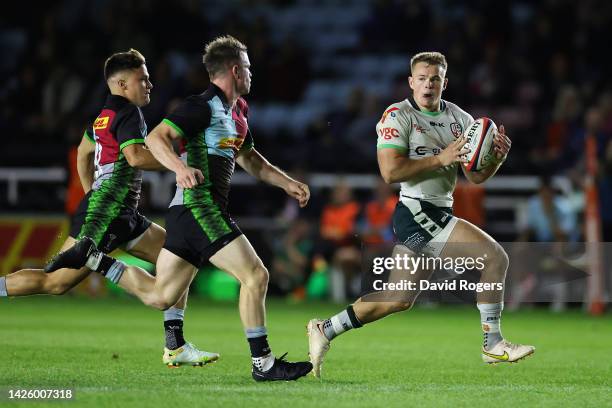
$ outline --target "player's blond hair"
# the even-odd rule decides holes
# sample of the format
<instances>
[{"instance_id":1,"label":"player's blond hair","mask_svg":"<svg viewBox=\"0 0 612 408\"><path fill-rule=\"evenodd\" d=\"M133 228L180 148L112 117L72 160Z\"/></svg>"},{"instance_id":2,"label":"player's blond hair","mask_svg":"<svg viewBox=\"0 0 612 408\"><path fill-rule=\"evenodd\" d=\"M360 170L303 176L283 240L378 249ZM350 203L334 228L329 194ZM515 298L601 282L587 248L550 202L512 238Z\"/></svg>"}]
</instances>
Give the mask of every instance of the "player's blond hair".
<instances>
[{"instance_id":1,"label":"player's blond hair","mask_svg":"<svg viewBox=\"0 0 612 408\"><path fill-rule=\"evenodd\" d=\"M211 78L214 77L226 69L228 65L240 61L240 52L247 52L247 47L241 42L231 35L226 35L215 38L205 46L205 51L203 57L203 62Z\"/></svg>"},{"instance_id":2,"label":"player's blond hair","mask_svg":"<svg viewBox=\"0 0 612 408\"><path fill-rule=\"evenodd\" d=\"M448 67L447 63L446 58L442 53L438 52L422 52L418 53L412 57L410 63L411 71L413 70L416 64L420 62L424 62L431 65L438 65L442 67L446 71Z\"/></svg>"}]
</instances>

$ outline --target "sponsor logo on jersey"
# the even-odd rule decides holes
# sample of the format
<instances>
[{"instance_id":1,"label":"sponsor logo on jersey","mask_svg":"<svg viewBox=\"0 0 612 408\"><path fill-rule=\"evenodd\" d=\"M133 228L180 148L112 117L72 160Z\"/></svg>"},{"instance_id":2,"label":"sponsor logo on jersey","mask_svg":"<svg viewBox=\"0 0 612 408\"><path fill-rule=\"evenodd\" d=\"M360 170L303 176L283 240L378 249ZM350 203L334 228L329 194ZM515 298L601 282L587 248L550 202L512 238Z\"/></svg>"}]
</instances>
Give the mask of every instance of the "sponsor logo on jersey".
<instances>
[{"instance_id":1,"label":"sponsor logo on jersey","mask_svg":"<svg viewBox=\"0 0 612 408\"><path fill-rule=\"evenodd\" d=\"M380 136L384 138L385 140L389 140L393 138L397 138L400 136L399 131L399 130L395 128L388 127L386 128L381 128L379 131Z\"/></svg>"},{"instance_id":2,"label":"sponsor logo on jersey","mask_svg":"<svg viewBox=\"0 0 612 408\"><path fill-rule=\"evenodd\" d=\"M393 112L399 110L396 106L385 111L382 116L380 124L384 124L385 121L388 115ZM392 117L395 117L395 114L393 114Z\"/></svg>"},{"instance_id":3,"label":"sponsor logo on jersey","mask_svg":"<svg viewBox=\"0 0 612 408\"><path fill-rule=\"evenodd\" d=\"M456 122L452 122L450 126L450 129L454 137L457 138L461 136L463 132L462 125Z\"/></svg>"},{"instance_id":4,"label":"sponsor logo on jersey","mask_svg":"<svg viewBox=\"0 0 612 408\"><path fill-rule=\"evenodd\" d=\"M431 153L434 155L438 155L441 153L441 149L438 147L430 148L426 146L417 146L417 147L413 149L409 149L409 152L414 152L416 155L421 156L428 155L426 154Z\"/></svg>"},{"instance_id":5,"label":"sponsor logo on jersey","mask_svg":"<svg viewBox=\"0 0 612 408\"><path fill-rule=\"evenodd\" d=\"M431 122L429 122L432 127L438 127L443 128L445 127L444 123L442 123L430 121Z\"/></svg>"},{"instance_id":6,"label":"sponsor logo on jersey","mask_svg":"<svg viewBox=\"0 0 612 408\"><path fill-rule=\"evenodd\" d=\"M413 122L412 127L417 133L425 133L427 129L415 123L414 124Z\"/></svg>"},{"instance_id":7,"label":"sponsor logo on jersey","mask_svg":"<svg viewBox=\"0 0 612 408\"><path fill-rule=\"evenodd\" d=\"M419 146L415 148L414 151L417 155L424 155L427 153L428 149L426 146Z\"/></svg>"},{"instance_id":8,"label":"sponsor logo on jersey","mask_svg":"<svg viewBox=\"0 0 612 408\"><path fill-rule=\"evenodd\" d=\"M243 138L231 137L225 137L219 140L218 148L232 148L236 150L239 150L242 145L244 141L244 139Z\"/></svg>"},{"instance_id":9,"label":"sponsor logo on jersey","mask_svg":"<svg viewBox=\"0 0 612 408\"><path fill-rule=\"evenodd\" d=\"M96 119L93 126L94 130L99 130L104 129L108 126L109 118L110 117L106 116L104 117L100 117Z\"/></svg>"}]
</instances>

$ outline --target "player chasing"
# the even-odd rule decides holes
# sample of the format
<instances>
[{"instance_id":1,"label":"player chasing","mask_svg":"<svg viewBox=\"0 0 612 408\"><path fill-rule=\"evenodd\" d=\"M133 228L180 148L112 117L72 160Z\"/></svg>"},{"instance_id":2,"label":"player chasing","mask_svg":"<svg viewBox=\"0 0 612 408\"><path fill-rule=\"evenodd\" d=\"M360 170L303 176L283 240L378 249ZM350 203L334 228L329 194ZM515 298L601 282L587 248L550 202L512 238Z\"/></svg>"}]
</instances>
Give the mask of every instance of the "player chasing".
<instances>
[{"instance_id":1,"label":"player chasing","mask_svg":"<svg viewBox=\"0 0 612 408\"><path fill-rule=\"evenodd\" d=\"M72 247L77 240L85 236L90 237L101 252L84 264L67 264L61 269L49 265L54 272L48 273L41 269L24 269L0 278L0 296L24 296L38 294L62 295L80 282L92 271L99 272L108 279L137 296L142 296L147 286L140 282L148 282L150 286L154 284L154 278L142 269L126 265L104 254L120 247L135 256L155 264L165 239L165 230L137 212L142 180L142 170L164 169L144 146L147 128L140 108L149 104L152 87L144 58L137 50L114 54L105 61L104 74L110 92L100 113L91 128L87 129L79 146L77 159L79 176L86 194L71 222L70 235L63 244L62 251ZM201 365L217 360L219 354L201 351L183 339L183 322L188 293L186 289L173 306L164 311L164 325L166 340L162 361L169 366L187 365Z\"/></svg>"},{"instance_id":2,"label":"player chasing","mask_svg":"<svg viewBox=\"0 0 612 408\"><path fill-rule=\"evenodd\" d=\"M455 105L440 98L447 85L447 63L444 55L436 51L416 54L411 60L411 75L408 80L413 94L405 100L391 105L384 113L376 128L378 136L377 153L380 172L386 183L401 183L401 195L393 216L394 231L400 243L394 247L392 257L425 254L432 257L455 258L459 256L477 258L487 252L486 263L481 271L480 283L500 284L504 282L509 260L503 248L486 233L474 225L452 215L452 194L455 186L458 165L468 163L465 155L469 152L464 146L466 141L462 134L474 120L470 115ZM314 376L320 377L322 363L333 339L344 332L378 320L390 314L409 309L414 303L420 290L404 291L401 298L376 293L364 296L341 312L325 320L313 319L308 322L309 350ZM534 346L509 343L501 334L500 321L503 308L503 290L485 290L476 294L477 306L480 312L484 340L481 352L485 363L515 362L535 352ZM493 140L495 159L493 165L476 172L463 170L466 177L473 183L481 183L493 176L507 157L511 144L502 124ZM404 274L396 269L391 271L391 280L406 279L416 282L429 279L433 271L421 269L412 274Z\"/></svg>"},{"instance_id":3,"label":"player chasing","mask_svg":"<svg viewBox=\"0 0 612 408\"><path fill-rule=\"evenodd\" d=\"M249 242L228 214L228 197L231 178L236 162L251 175L269 184L282 188L304 208L310 197L308 186L293 179L267 161L254 147L253 139L248 129L248 105L241 96L249 93L251 82L250 64L246 46L231 36L218 38L206 45L203 61L210 77L211 85L204 93L187 98L147 136L146 143L155 158L166 167L176 173L177 189L166 217L167 236L156 265L157 275L153 282L140 276L136 277L139 283L147 288L141 298L144 303L163 310L175 304L188 288L199 268L208 262L238 279L240 283L239 311L252 357L252 377L257 381L296 380L312 370L311 362L290 363L273 355L267 340L265 302L268 280L268 271ZM61 254L54 263L54 268L70 265L77 267L100 256L94 241L84 237L75 246ZM177 156L172 147L172 140L181 140L181 156Z\"/></svg>"}]
</instances>

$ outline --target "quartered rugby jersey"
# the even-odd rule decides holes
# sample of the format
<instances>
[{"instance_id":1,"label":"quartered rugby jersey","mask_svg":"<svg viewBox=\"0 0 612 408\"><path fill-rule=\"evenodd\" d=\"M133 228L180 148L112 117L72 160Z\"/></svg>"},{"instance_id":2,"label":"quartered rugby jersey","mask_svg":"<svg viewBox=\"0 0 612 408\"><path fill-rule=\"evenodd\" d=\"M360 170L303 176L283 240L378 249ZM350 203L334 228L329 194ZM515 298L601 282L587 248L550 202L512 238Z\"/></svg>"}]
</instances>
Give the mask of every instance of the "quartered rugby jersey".
<instances>
[{"instance_id":1,"label":"quartered rugby jersey","mask_svg":"<svg viewBox=\"0 0 612 408\"><path fill-rule=\"evenodd\" d=\"M86 129L86 136L95 142L95 174L92 189L95 193L95 200L90 199L91 205L100 205L103 212L109 201L114 201L135 209L137 207L140 196L142 180L142 171L131 167L122 152L123 148L132 144L143 143L147 132L147 127L141 109L122 96L114 95L109 95L102 110L94 122L93 127Z\"/></svg>"},{"instance_id":2,"label":"quartered rugby jersey","mask_svg":"<svg viewBox=\"0 0 612 408\"><path fill-rule=\"evenodd\" d=\"M391 105L386 109L376 126L377 136L377 149L393 148L405 153L411 159L418 160L438 154L452 142L462 135L464 131L473 121L473 117L461 109L455 104L442 100L439 112L426 112L421 110L411 97L403 101ZM451 207L453 202L452 194L456 183L458 163L432 171L420 173L408 180L401 183L401 197L406 198L414 198L424 200L440 207Z\"/></svg>"},{"instance_id":3,"label":"quartered rugby jersey","mask_svg":"<svg viewBox=\"0 0 612 408\"><path fill-rule=\"evenodd\" d=\"M248 128L248 106L244 98L239 98L233 108L228 103L223 91L212 83L204 93L186 98L163 122L171 126L183 137L181 141L181 159L189 166L200 169L204 175L205 181L194 188L185 190L177 186L177 190L170 206L183 205L190 208L207 205L214 201L224 212L227 208L231 177L234 171L236 154L241 151L247 151L253 148L253 140Z\"/></svg>"}]
</instances>

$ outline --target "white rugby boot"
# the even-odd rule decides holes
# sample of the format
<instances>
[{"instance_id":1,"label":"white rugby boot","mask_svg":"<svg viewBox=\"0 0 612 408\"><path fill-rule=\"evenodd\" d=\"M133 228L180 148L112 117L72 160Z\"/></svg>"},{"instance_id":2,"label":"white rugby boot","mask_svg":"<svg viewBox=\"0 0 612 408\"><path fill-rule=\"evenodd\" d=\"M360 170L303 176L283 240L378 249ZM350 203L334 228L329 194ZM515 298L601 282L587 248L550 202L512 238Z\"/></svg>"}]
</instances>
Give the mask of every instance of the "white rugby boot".
<instances>
[{"instance_id":1,"label":"white rugby boot","mask_svg":"<svg viewBox=\"0 0 612 408\"><path fill-rule=\"evenodd\" d=\"M321 372L321 368L325 354L330 350L330 341L328 340L323 332L323 320L317 319L311 319L307 326L307 332L309 339L309 355L313 368L312 372L316 378L320 378Z\"/></svg>"},{"instance_id":2,"label":"white rugby boot","mask_svg":"<svg viewBox=\"0 0 612 408\"><path fill-rule=\"evenodd\" d=\"M164 346L164 354L162 360L168 367L180 367L181 365L202 366L206 364L211 363L219 359L220 355L217 353L213 353L199 350L192 343L185 343L184 345L175 350L170 350Z\"/></svg>"},{"instance_id":3,"label":"white rugby boot","mask_svg":"<svg viewBox=\"0 0 612 408\"><path fill-rule=\"evenodd\" d=\"M529 356L535 352L535 347L530 345L513 344L504 339L495 345L492 349L488 350L482 349L482 358L484 362L489 364L504 363L511 363L516 362Z\"/></svg>"}]
</instances>

